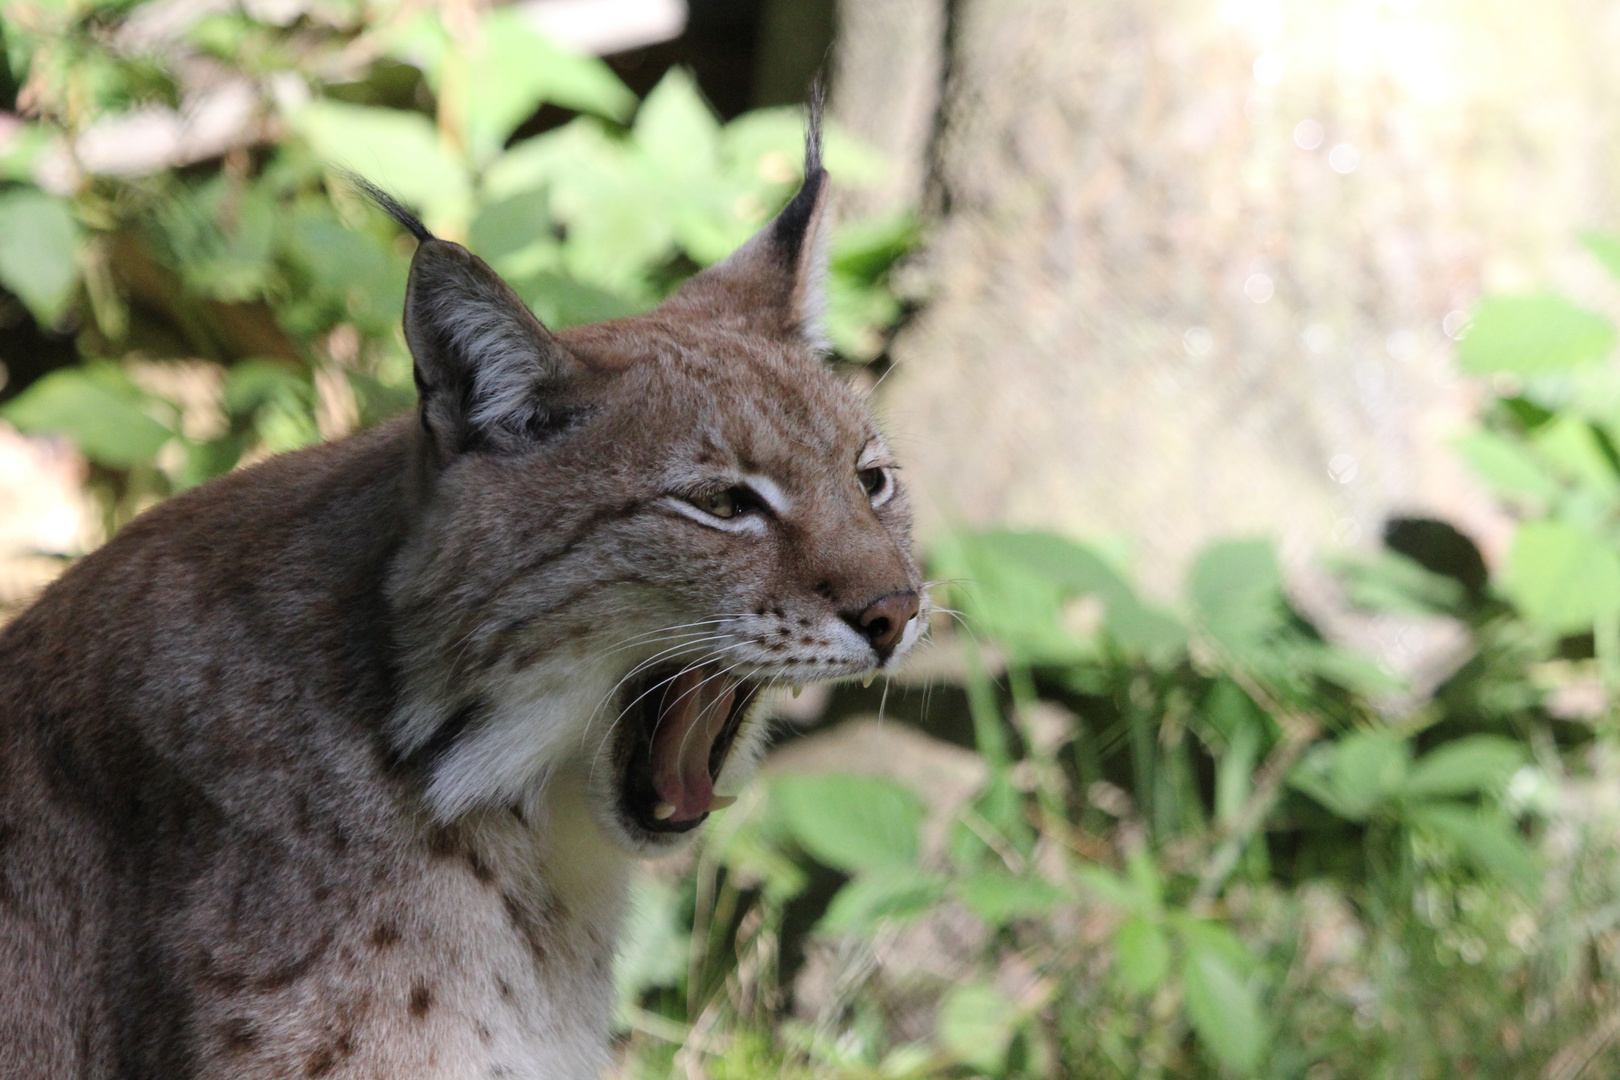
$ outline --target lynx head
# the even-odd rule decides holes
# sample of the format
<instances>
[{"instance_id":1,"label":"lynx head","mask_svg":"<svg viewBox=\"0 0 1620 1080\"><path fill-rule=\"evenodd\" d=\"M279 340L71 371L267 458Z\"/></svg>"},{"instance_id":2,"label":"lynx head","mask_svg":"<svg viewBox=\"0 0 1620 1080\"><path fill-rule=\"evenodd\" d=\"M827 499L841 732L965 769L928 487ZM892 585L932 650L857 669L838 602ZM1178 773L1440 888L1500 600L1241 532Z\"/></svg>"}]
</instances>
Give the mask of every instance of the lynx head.
<instances>
[{"instance_id":1,"label":"lynx head","mask_svg":"<svg viewBox=\"0 0 1620 1080\"><path fill-rule=\"evenodd\" d=\"M404 316L420 397L420 511L388 583L407 688L391 728L396 752L422 769L432 810L442 821L489 802L541 808L545 786L570 778L607 834L636 851L661 851L700 823L757 757L764 735L750 708L766 688L891 671L920 635L927 601L910 548L908 502L891 452L865 403L826 366L816 328L827 183L813 119L803 186L781 214L731 257L699 274L649 314L552 334L485 263L457 244L436 239L383 195L372 194L419 237Z\"/></svg>"}]
</instances>

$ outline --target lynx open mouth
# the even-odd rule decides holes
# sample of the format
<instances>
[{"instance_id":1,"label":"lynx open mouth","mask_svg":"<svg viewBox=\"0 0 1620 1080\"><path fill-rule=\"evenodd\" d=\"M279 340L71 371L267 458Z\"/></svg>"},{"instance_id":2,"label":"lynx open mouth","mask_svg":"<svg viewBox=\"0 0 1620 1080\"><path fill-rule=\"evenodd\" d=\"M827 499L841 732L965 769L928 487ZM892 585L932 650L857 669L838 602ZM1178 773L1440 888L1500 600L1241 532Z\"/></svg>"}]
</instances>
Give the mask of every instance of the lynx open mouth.
<instances>
[{"instance_id":1,"label":"lynx open mouth","mask_svg":"<svg viewBox=\"0 0 1620 1080\"><path fill-rule=\"evenodd\" d=\"M714 794L714 786L758 687L708 666L660 670L633 688L627 730L631 742L624 779L625 813L638 825L649 832L676 833L687 831L702 823L710 811L730 804Z\"/></svg>"}]
</instances>

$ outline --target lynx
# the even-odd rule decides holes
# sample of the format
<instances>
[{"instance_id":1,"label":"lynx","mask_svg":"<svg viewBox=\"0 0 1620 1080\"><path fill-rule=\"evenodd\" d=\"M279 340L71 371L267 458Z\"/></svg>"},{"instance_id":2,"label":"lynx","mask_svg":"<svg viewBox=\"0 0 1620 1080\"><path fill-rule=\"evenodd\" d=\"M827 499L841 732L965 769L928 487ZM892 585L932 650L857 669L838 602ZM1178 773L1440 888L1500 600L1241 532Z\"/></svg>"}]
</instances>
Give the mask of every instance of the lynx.
<instances>
[{"instance_id":1,"label":"lynx","mask_svg":"<svg viewBox=\"0 0 1620 1080\"><path fill-rule=\"evenodd\" d=\"M770 687L890 670L920 635L928 605L910 549L908 503L890 451L863 402L825 366L815 324L827 182L812 121L804 184L783 212L727 260L698 274L650 314L552 334L487 265L383 196L382 205L417 238L404 320L420 401L416 414L337 443L271 459L154 507L73 568L0 635L0 1075L43 1078L596 1077L609 1062L612 961L627 879L636 858L668 851L732 798L766 740L754 707Z\"/></svg>"}]
</instances>

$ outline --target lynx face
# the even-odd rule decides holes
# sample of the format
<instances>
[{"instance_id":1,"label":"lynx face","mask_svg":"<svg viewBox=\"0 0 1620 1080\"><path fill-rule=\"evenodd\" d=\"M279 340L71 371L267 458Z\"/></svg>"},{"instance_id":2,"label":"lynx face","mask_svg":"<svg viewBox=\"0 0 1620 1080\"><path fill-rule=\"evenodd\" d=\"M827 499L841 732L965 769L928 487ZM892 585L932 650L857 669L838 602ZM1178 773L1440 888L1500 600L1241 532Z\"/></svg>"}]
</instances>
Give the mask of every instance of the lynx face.
<instances>
[{"instance_id":1,"label":"lynx face","mask_svg":"<svg viewBox=\"0 0 1620 1080\"><path fill-rule=\"evenodd\" d=\"M422 240L412 270L405 327L416 361L426 445L420 521L393 569L390 591L407 687L391 728L397 753L426 771L432 811L445 822L479 805L507 803L523 813L546 814L557 791L577 791L597 824L622 845L645 853L666 849L722 805L761 749L764 731L749 714L766 688L890 671L919 637L928 604L910 549L910 512L894 458L864 404L824 366L813 333L817 240L827 188L813 131L804 187L779 218L725 262L704 272L649 315L552 335L482 261L404 218Z\"/></svg>"}]
</instances>

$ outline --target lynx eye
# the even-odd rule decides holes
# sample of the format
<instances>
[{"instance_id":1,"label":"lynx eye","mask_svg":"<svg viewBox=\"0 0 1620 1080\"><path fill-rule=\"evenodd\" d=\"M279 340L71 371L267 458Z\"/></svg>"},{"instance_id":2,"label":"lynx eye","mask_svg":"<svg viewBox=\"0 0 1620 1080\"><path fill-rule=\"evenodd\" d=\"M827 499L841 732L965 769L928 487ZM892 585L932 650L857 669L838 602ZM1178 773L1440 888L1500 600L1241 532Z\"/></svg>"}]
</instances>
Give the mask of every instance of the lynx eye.
<instances>
[{"instance_id":1,"label":"lynx eye","mask_svg":"<svg viewBox=\"0 0 1620 1080\"><path fill-rule=\"evenodd\" d=\"M857 476L864 490L874 505L878 505L887 500L891 490L892 483L890 471L887 467L870 467L858 471Z\"/></svg>"},{"instance_id":2,"label":"lynx eye","mask_svg":"<svg viewBox=\"0 0 1620 1080\"><path fill-rule=\"evenodd\" d=\"M734 518L758 505L758 499L746 488L736 486L729 488L693 496L689 500L694 506L715 517L728 520Z\"/></svg>"}]
</instances>

